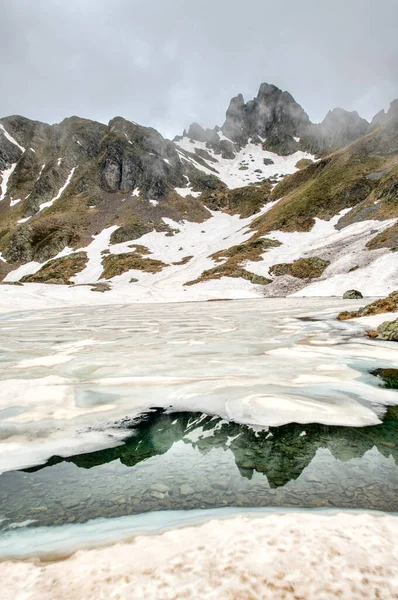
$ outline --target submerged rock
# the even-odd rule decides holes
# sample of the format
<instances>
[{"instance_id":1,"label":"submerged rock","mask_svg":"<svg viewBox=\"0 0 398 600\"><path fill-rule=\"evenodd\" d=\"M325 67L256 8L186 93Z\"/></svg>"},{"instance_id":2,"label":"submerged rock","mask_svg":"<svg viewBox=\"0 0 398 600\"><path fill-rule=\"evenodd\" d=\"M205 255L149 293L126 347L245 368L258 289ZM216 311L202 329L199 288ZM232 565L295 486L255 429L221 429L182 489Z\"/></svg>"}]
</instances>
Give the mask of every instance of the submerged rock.
<instances>
[{"instance_id":1,"label":"submerged rock","mask_svg":"<svg viewBox=\"0 0 398 600\"><path fill-rule=\"evenodd\" d=\"M398 389L398 369L390 368L379 368L371 372L371 374L376 376L380 378L384 381L386 388Z\"/></svg>"},{"instance_id":2,"label":"submerged rock","mask_svg":"<svg viewBox=\"0 0 398 600\"><path fill-rule=\"evenodd\" d=\"M347 290L343 295L343 299L362 299L363 297L362 293L356 290Z\"/></svg>"}]
</instances>

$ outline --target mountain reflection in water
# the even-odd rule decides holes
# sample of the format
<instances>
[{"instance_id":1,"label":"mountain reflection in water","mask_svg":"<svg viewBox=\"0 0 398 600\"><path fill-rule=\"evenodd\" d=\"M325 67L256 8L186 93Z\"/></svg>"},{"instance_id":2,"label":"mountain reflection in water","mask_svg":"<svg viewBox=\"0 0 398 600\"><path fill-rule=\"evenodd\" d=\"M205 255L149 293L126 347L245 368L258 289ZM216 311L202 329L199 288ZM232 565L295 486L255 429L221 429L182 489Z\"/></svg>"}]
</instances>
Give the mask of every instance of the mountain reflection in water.
<instances>
[{"instance_id":1,"label":"mountain reflection in water","mask_svg":"<svg viewBox=\"0 0 398 600\"><path fill-rule=\"evenodd\" d=\"M200 413L168 413L160 409L154 409L135 421L124 421L118 426L131 429L131 434L121 446L64 458L54 456L46 464L21 471L8 472L0 476L0 517L5 518L1 526L7 528L11 522L21 522L31 519L37 524L49 525L73 522L83 522L91 518L119 516L152 510L186 509L221 506L292 506L365 508L398 511L398 469L395 464L398 457L398 407L390 407L381 425L358 428L336 427L313 424L305 425L291 424L260 431Z\"/></svg>"}]
</instances>

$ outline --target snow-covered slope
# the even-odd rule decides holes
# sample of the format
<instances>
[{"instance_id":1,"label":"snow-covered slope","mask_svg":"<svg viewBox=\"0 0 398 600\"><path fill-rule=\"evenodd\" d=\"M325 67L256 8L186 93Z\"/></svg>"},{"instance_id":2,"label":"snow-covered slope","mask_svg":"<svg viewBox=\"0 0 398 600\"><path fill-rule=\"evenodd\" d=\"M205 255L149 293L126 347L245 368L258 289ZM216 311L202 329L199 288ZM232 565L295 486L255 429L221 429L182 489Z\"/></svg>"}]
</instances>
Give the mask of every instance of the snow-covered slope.
<instances>
[{"instance_id":1,"label":"snow-covered slope","mask_svg":"<svg viewBox=\"0 0 398 600\"><path fill-rule=\"evenodd\" d=\"M273 152L263 150L261 142L256 144L251 141L241 149L237 151L234 158L224 158L203 142L191 140L186 136L174 143L181 149L180 154L181 158L207 174L214 174L231 189L257 183L270 178L278 182L286 175L291 174L298 170L296 166L298 162L303 159L315 160L314 156L306 152L299 151L287 156L280 156ZM210 157L206 160L206 154ZM228 139L223 136L224 140Z\"/></svg>"},{"instance_id":2,"label":"snow-covered slope","mask_svg":"<svg viewBox=\"0 0 398 600\"><path fill-rule=\"evenodd\" d=\"M143 246L147 250L144 258L162 261L166 266L159 272L154 273L131 269L110 279L112 290L106 293L119 296L121 302L127 299L137 302L170 301L183 301L289 295L342 295L347 289L358 288L367 296L386 294L398 288L398 257L387 248L370 251L365 244L378 233L397 223L398 219L382 221L369 220L354 224L341 230L336 230L336 223L348 211L343 211L329 221L318 219L310 232L288 232L274 231L260 239L278 240L282 245L269 248L258 261L245 261L242 265L248 272L273 279L269 285L258 285L239 277L224 277L200 282L195 285L186 285L217 265L218 261L213 257L214 253L244 244L254 235L250 226L259 215L245 219L219 212L213 212L208 220L202 223L165 221L174 233L171 237L165 232L153 231L133 240L117 244L110 243L111 235L118 227L112 226L99 233L87 247L77 250L87 252L88 260L86 267L71 279L76 284L92 284L99 281L105 281L101 276L104 269L102 262L104 256L116 256L139 252ZM274 264L290 263L298 259L313 256L320 257L330 262L321 277L312 282L287 275L273 278L269 271ZM90 288L66 288L59 286L26 284L56 297L73 294L91 296ZM42 263L31 262L9 273L5 278L5 282L16 282L26 275L36 273L50 261ZM56 258L74 255L77 251L66 247ZM263 215L276 204L271 203L262 210Z\"/></svg>"}]
</instances>

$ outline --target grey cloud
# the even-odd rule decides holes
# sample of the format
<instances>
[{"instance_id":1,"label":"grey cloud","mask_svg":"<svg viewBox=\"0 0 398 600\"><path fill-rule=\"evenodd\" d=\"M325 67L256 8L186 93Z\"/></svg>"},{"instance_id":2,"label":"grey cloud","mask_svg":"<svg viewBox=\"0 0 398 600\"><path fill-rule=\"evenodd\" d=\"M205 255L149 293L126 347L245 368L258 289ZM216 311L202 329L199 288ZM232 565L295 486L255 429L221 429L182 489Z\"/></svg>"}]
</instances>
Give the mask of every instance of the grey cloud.
<instances>
[{"instance_id":1,"label":"grey cloud","mask_svg":"<svg viewBox=\"0 0 398 600\"><path fill-rule=\"evenodd\" d=\"M318 0L203 0L196 2L184 0L19 0L0 0L0 37L1 75L0 116L17 113L53 123L74 114L106 122L116 114L157 128L166 135L173 136L195 120L206 127L221 124L230 98L240 92L248 99L255 95L261 81L267 81L291 92L315 121L321 120L329 108L341 106L369 118L398 94L398 38L396 31L398 4L395 0L336 0L332 3Z\"/></svg>"}]
</instances>

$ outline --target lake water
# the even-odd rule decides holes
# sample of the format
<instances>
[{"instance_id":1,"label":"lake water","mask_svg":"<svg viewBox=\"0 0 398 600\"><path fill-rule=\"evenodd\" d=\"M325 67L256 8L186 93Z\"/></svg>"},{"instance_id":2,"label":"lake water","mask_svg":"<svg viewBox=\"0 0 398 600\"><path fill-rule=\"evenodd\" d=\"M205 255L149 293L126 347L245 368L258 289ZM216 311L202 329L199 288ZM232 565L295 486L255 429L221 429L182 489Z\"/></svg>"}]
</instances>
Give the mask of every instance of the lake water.
<instances>
[{"instance_id":1,"label":"lake water","mask_svg":"<svg viewBox=\"0 0 398 600\"><path fill-rule=\"evenodd\" d=\"M396 463L398 437L397 390L386 389L379 378L370 373L376 368L397 366L398 350L392 343L367 340L362 322L338 322L334 316L348 304L340 299L280 299L163 305L79 308L7 314L0 319L0 478L0 528L6 531L18 524L30 526L82 523L95 518L112 518L151 511L229 507L337 507L397 511L398 471ZM350 308L364 303L350 302Z\"/></svg>"}]
</instances>

